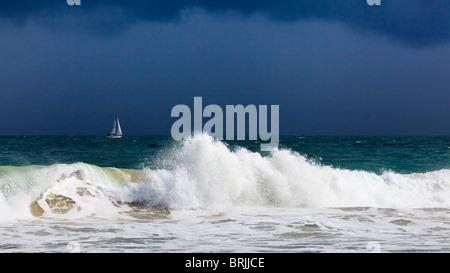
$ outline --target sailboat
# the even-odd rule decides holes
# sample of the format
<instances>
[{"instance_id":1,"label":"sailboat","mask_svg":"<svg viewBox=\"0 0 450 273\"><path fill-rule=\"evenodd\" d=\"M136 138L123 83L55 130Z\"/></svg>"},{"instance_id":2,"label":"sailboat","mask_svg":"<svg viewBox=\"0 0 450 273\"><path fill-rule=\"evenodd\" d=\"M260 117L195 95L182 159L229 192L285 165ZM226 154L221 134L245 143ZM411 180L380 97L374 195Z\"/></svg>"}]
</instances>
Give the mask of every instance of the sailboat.
<instances>
[{"instance_id":1,"label":"sailboat","mask_svg":"<svg viewBox=\"0 0 450 273\"><path fill-rule=\"evenodd\" d=\"M106 137L109 138L121 138L122 136L122 131L121 129L119 120L117 114L116 115L114 122L113 127L110 134L106 134Z\"/></svg>"}]
</instances>

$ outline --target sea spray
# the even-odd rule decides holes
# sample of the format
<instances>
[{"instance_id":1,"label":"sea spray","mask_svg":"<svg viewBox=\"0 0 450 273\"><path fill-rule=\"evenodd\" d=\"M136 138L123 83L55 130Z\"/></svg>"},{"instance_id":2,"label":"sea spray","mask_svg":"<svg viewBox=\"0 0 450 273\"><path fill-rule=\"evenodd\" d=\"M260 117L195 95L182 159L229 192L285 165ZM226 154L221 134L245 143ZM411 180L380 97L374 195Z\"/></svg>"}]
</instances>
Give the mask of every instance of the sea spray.
<instances>
[{"instance_id":1,"label":"sea spray","mask_svg":"<svg viewBox=\"0 0 450 273\"><path fill-rule=\"evenodd\" d=\"M450 170L442 170L419 174L402 174L386 171L380 175L368 171L348 170L330 167L308 160L303 156L287 149L275 150L267 157L240 147L234 152L225 144L206 135L201 135L185 141L181 147L170 153L171 159L165 159L166 168L145 169L145 182L129 185L126 199L130 201L136 199L143 203L165 206L174 209L223 208L245 206L261 206L299 208L314 207L386 207L392 208L437 207L450 206Z\"/></svg>"},{"instance_id":2,"label":"sea spray","mask_svg":"<svg viewBox=\"0 0 450 273\"><path fill-rule=\"evenodd\" d=\"M139 175L133 170L123 170L112 168L103 168L83 163L75 163L73 164L56 164L48 166L25 166L21 167L1 166L0 171L1 175L0 180L0 198L1 220L29 218L35 216L66 218L72 219L92 216L105 217L114 217L121 211L115 203L112 193L131 182L139 179Z\"/></svg>"},{"instance_id":3,"label":"sea spray","mask_svg":"<svg viewBox=\"0 0 450 273\"><path fill-rule=\"evenodd\" d=\"M118 141L100 137L0 137L0 252L124 252L268 252L365 252L375 245L382 252L434 252L449 252L448 241L450 230L448 225L450 162L450 137L281 137L280 149L269 153L259 153L259 143L240 141L235 142L215 141L207 136L176 142L169 137L137 137L125 136Z\"/></svg>"},{"instance_id":4,"label":"sea spray","mask_svg":"<svg viewBox=\"0 0 450 273\"><path fill-rule=\"evenodd\" d=\"M361 170L350 170L324 165L308 159L304 156L289 149L277 149L265 155L240 147L231 148L226 143L215 140L207 135L197 135L162 151L152 160L159 163L139 170L121 169L97 166L84 163L24 166L20 167L0 166L0 220L19 219L38 217L64 219L82 219L96 217L107 219L129 219L136 207L142 210L165 209L170 211L179 210L213 210L218 211L243 208L288 208L292 209L334 207L420 208L441 207L450 207L450 169L444 169L421 173L402 174L391 171L385 171L380 174Z\"/></svg>"}]
</instances>

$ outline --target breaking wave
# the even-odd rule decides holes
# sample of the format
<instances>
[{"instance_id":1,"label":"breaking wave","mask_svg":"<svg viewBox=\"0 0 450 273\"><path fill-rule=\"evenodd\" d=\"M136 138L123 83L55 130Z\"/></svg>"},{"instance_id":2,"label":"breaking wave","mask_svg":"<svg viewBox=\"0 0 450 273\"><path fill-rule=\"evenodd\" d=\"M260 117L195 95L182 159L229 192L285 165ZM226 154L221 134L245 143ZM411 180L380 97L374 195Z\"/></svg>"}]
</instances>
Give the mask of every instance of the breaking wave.
<instances>
[{"instance_id":1,"label":"breaking wave","mask_svg":"<svg viewBox=\"0 0 450 273\"><path fill-rule=\"evenodd\" d=\"M370 172L335 168L310 161L298 153L284 149L276 150L266 156L241 148L233 150L223 143L204 134L183 142L181 146L159 155L160 167L135 170L100 167L83 163L42 166L33 165L20 167L0 166L0 221L6 220L41 217L74 219L88 217L112 218L125 215L137 206L141 208L164 208L170 210L197 209L223 209L245 207L283 207L296 208L319 207L369 207L402 208L450 207L450 169L445 169L424 173L402 174L389 171L379 174Z\"/></svg>"}]
</instances>

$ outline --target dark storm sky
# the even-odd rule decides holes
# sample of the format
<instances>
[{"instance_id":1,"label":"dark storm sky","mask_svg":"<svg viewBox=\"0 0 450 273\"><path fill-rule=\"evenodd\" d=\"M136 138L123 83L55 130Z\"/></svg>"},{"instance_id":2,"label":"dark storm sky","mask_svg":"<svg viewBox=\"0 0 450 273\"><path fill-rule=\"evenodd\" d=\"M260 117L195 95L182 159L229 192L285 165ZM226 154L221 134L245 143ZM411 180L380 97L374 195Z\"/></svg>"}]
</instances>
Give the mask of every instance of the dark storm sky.
<instances>
[{"instance_id":1,"label":"dark storm sky","mask_svg":"<svg viewBox=\"0 0 450 273\"><path fill-rule=\"evenodd\" d=\"M382 0L382 6L368 6L365 0L292 0L270 1L265 0L225 1L200 0L148 1L81 0L82 6L68 6L65 0L0 0L0 135L101 135L110 131L115 113L119 114L124 134L168 134L175 119L170 117L171 108L179 103L193 107L193 96L203 96L203 104L220 104L225 111L225 104L280 105L280 134L323 135L421 135L450 134L450 0Z\"/></svg>"}]
</instances>

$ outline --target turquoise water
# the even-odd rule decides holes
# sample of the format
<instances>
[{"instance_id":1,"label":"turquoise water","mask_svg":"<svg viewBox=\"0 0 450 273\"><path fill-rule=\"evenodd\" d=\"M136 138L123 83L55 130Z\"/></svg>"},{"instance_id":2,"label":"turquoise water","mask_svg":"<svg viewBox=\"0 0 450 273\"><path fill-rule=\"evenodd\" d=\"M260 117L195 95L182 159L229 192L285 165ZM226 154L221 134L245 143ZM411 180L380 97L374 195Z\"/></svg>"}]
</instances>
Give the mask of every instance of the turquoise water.
<instances>
[{"instance_id":1,"label":"turquoise water","mask_svg":"<svg viewBox=\"0 0 450 273\"><path fill-rule=\"evenodd\" d=\"M279 149L272 152L259 152L260 143L249 141L216 141L205 135L177 143L169 137L126 136L121 139L109 139L97 136L55 137L44 136L0 137L0 252L290 252L448 252L450 247L450 137L370 137L366 136L344 137L315 137L303 136L281 137Z\"/></svg>"},{"instance_id":2,"label":"turquoise water","mask_svg":"<svg viewBox=\"0 0 450 273\"><path fill-rule=\"evenodd\" d=\"M388 170L400 173L426 172L450 168L450 136L424 137L368 136L292 136L290 137L281 137L279 148L295 151L311 160L321 164L351 170L364 170L379 173ZM102 136L79 136L75 137L67 136L15 136L13 137L0 137L0 165L7 166L46 165L61 163L67 164L81 162L103 167L111 167L137 169L148 167L157 166L164 152L180 145L170 137L152 136L126 136L121 139L108 139ZM244 147L254 152L259 152L260 144L252 141L228 141L229 148Z\"/></svg>"}]
</instances>

